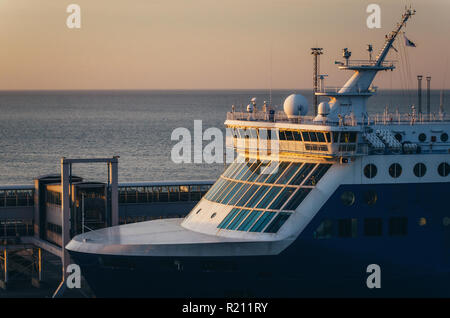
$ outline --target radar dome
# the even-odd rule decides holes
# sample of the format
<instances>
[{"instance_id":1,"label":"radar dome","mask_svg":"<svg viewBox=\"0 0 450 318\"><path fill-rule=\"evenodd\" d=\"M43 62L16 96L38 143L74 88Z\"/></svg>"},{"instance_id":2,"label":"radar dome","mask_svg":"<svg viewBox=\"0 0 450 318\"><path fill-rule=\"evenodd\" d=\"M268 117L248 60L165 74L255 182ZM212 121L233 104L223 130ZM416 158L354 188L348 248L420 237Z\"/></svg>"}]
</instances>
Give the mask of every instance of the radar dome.
<instances>
[{"instance_id":1,"label":"radar dome","mask_svg":"<svg viewBox=\"0 0 450 318\"><path fill-rule=\"evenodd\" d=\"M330 106L328 102L321 102L318 106L318 114L323 116L327 116L330 112Z\"/></svg>"},{"instance_id":2,"label":"radar dome","mask_svg":"<svg viewBox=\"0 0 450 318\"><path fill-rule=\"evenodd\" d=\"M292 94L285 99L283 107L284 111L288 117L299 116L299 115L303 116L307 114L308 110L308 103L307 99L303 96L299 94Z\"/></svg>"}]
</instances>

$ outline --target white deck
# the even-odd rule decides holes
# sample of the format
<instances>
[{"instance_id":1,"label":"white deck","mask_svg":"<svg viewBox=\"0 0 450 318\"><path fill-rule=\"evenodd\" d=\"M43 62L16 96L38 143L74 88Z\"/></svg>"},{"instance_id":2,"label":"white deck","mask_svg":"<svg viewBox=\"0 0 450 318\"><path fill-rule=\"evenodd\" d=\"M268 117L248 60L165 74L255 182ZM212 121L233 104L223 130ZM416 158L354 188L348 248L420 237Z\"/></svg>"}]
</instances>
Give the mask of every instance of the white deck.
<instances>
[{"instance_id":1,"label":"white deck","mask_svg":"<svg viewBox=\"0 0 450 318\"><path fill-rule=\"evenodd\" d=\"M189 230L180 225L183 219L164 219L145 222L116 226L82 234L73 238L66 247L68 250L85 253L132 256L217 256L260 255L277 254L289 244L287 241L275 241L271 242L232 238L205 234Z\"/></svg>"}]
</instances>

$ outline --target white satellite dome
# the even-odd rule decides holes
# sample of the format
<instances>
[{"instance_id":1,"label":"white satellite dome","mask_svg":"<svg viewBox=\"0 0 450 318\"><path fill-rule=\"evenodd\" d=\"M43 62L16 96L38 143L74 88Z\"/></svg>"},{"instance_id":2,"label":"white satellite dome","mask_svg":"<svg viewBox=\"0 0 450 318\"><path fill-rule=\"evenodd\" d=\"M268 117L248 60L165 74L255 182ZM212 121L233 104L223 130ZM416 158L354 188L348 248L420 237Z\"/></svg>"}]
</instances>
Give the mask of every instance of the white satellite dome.
<instances>
[{"instance_id":1,"label":"white satellite dome","mask_svg":"<svg viewBox=\"0 0 450 318\"><path fill-rule=\"evenodd\" d=\"M284 111L288 117L299 116L299 115L303 116L307 114L308 110L308 103L307 99L303 96L299 94L292 94L285 99L283 107Z\"/></svg>"},{"instance_id":2,"label":"white satellite dome","mask_svg":"<svg viewBox=\"0 0 450 318\"><path fill-rule=\"evenodd\" d=\"M330 112L330 106L328 102L321 102L318 106L318 114L323 116L327 116Z\"/></svg>"}]
</instances>

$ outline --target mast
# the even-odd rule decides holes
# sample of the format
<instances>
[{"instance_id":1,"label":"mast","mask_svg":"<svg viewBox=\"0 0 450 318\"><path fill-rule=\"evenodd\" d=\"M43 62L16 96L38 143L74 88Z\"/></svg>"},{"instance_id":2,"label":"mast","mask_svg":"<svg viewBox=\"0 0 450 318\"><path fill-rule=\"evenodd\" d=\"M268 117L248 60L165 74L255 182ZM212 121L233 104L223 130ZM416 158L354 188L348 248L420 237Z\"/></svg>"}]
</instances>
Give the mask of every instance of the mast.
<instances>
[{"instance_id":1,"label":"mast","mask_svg":"<svg viewBox=\"0 0 450 318\"><path fill-rule=\"evenodd\" d=\"M413 15L415 15L416 11L409 8L410 9L406 9L405 13L402 15L402 19L400 23L398 23L396 29L395 29L386 36L386 41L384 46L380 52L377 57L376 64L377 66L381 66L385 59L395 40L397 36L410 17Z\"/></svg>"}]
</instances>

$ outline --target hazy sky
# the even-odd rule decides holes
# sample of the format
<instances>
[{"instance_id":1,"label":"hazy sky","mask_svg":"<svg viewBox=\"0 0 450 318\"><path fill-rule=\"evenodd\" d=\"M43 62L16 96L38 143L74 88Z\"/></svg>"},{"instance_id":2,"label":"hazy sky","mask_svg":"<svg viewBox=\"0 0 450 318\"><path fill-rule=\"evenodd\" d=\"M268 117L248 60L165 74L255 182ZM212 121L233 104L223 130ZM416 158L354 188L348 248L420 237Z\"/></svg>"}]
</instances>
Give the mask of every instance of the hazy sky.
<instances>
[{"instance_id":1,"label":"hazy sky","mask_svg":"<svg viewBox=\"0 0 450 318\"><path fill-rule=\"evenodd\" d=\"M328 85L340 86L351 73L336 70L334 61L341 58L341 48L348 47L353 53L352 58L367 59L366 45L372 43L377 53L384 41L384 37L400 18L406 3L413 5L417 12L406 28L407 36L419 46L407 50L412 74L408 86L400 81L400 70L379 74L375 85L386 88L404 88L415 84L415 74L433 75L432 88L442 88L450 48L450 0L372 0L127 0L0 0L0 90L21 89L198 89L269 88L312 88L312 59L309 48L319 46L325 49L321 64L321 72L329 74ZM366 8L371 2L381 5L381 29L368 29ZM73 2L81 6L81 29L68 29L66 7ZM395 53L389 59L401 59Z\"/></svg>"}]
</instances>

